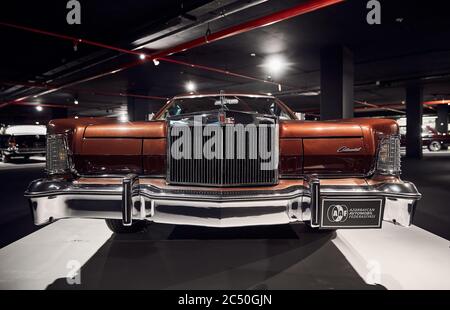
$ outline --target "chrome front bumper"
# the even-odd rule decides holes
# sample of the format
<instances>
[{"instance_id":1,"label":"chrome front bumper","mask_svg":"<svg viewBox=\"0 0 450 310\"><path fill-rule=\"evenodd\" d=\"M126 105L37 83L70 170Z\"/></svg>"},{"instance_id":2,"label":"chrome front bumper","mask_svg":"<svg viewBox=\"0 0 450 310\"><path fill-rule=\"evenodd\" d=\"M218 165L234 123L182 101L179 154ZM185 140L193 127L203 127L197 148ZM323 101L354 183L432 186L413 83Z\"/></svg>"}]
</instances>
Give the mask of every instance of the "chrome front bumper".
<instances>
[{"instance_id":1,"label":"chrome front bumper","mask_svg":"<svg viewBox=\"0 0 450 310\"><path fill-rule=\"evenodd\" d=\"M160 186L149 183L147 178L140 179L137 175L130 175L120 179L107 179L102 183L81 183L58 179L43 179L32 182L25 194L30 203L36 225L41 225L63 218L87 218L122 219L125 225L131 225L133 220L146 220L160 223L218 227L228 227L285 224L295 222L307 222L314 227L321 227L321 202L325 198L336 199L359 200L379 198L383 204L382 220L398 223L403 226L411 225L417 201L422 197L412 183L397 180L371 184L367 182L362 185L323 185L318 178L310 177L285 187L276 189L266 188L230 190Z\"/></svg>"},{"instance_id":2,"label":"chrome front bumper","mask_svg":"<svg viewBox=\"0 0 450 310\"><path fill-rule=\"evenodd\" d=\"M3 152L6 155L14 157L15 156L35 155L45 154L46 153L46 149L39 149L27 148L25 149L4 149Z\"/></svg>"}]
</instances>

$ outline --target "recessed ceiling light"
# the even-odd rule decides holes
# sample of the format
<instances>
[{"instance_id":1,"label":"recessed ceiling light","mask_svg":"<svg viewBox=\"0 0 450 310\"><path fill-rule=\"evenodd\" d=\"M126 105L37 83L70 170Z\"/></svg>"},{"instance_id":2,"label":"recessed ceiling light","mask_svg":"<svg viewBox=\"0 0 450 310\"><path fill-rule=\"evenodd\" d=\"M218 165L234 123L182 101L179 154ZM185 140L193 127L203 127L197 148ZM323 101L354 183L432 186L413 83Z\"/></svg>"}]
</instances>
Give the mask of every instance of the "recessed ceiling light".
<instances>
[{"instance_id":1,"label":"recessed ceiling light","mask_svg":"<svg viewBox=\"0 0 450 310\"><path fill-rule=\"evenodd\" d=\"M287 68L289 64L287 62L283 56L279 55L272 55L266 59L263 65L266 69L270 75L279 75L283 73Z\"/></svg>"},{"instance_id":2,"label":"recessed ceiling light","mask_svg":"<svg viewBox=\"0 0 450 310\"><path fill-rule=\"evenodd\" d=\"M39 122L35 122L36 126L37 125L41 124Z\"/></svg>"},{"instance_id":3,"label":"recessed ceiling light","mask_svg":"<svg viewBox=\"0 0 450 310\"><path fill-rule=\"evenodd\" d=\"M153 59L153 62L155 66L157 66L161 63L156 59Z\"/></svg>"},{"instance_id":4,"label":"recessed ceiling light","mask_svg":"<svg viewBox=\"0 0 450 310\"><path fill-rule=\"evenodd\" d=\"M251 53L250 55L251 57L255 57L256 55L256 53Z\"/></svg>"},{"instance_id":5,"label":"recessed ceiling light","mask_svg":"<svg viewBox=\"0 0 450 310\"><path fill-rule=\"evenodd\" d=\"M188 81L185 86L186 90L189 92L194 92L196 89L197 88L195 83L191 81Z\"/></svg>"},{"instance_id":6,"label":"recessed ceiling light","mask_svg":"<svg viewBox=\"0 0 450 310\"><path fill-rule=\"evenodd\" d=\"M145 60L146 59L146 55L144 54L140 54L139 57L141 60Z\"/></svg>"},{"instance_id":7,"label":"recessed ceiling light","mask_svg":"<svg viewBox=\"0 0 450 310\"><path fill-rule=\"evenodd\" d=\"M77 119L80 117L76 116L73 118Z\"/></svg>"},{"instance_id":8,"label":"recessed ceiling light","mask_svg":"<svg viewBox=\"0 0 450 310\"><path fill-rule=\"evenodd\" d=\"M317 96L321 93L317 91L307 91L309 92L304 92L298 94L301 96Z\"/></svg>"},{"instance_id":9,"label":"recessed ceiling light","mask_svg":"<svg viewBox=\"0 0 450 310\"><path fill-rule=\"evenodd\" d=\"M40 112L43 111L43 107L41 106L36 106L36 110Z\"/></svg>"},{"instance_id":10,"label":"recessed ceiling light","mask_svg":"<svg viewBox=\"0 0 450 310\"><path fill-rule=\"evenodd\" d=\"M77 105L79 104L79 101L78 100L74 100L74 104Z\"/></svg>"}]
</instances>

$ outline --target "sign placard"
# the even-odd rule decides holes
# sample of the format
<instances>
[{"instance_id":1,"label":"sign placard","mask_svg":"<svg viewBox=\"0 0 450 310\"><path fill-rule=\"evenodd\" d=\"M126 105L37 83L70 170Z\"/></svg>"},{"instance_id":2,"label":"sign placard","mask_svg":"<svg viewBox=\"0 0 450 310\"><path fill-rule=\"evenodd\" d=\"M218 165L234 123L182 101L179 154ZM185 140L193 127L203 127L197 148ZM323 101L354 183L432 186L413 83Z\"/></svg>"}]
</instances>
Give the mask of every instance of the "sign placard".
<instances>
[{"instance_id":1,"label":"sign placard","mask_svg":"<svg viewBox=\"0 0 450 310\"><path fill-rule=\"evenodd\" d=\"M381 228L383 216L383 198L328 198L324 197L321 201L321 219L320 228Z\"/></svg>"}]
</instances>

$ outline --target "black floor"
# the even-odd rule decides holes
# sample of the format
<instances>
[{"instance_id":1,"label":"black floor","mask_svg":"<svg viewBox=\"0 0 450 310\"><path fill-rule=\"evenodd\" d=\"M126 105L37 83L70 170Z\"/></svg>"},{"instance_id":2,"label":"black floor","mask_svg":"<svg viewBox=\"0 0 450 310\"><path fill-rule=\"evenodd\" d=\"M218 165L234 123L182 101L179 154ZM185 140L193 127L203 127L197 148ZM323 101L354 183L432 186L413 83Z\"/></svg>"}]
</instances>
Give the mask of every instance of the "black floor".
<instances>
[{"instance_id":1,"label":"black floor","mask_svg":"<svg viewBox=\"0 0 450 310\"><path fill-rule=\"evenodd\" d=\"M36 161L14 160L13 162L6 165L0 162L0 248L5 246L39 229L33 223L30 209L28 203L23 194L30 182L36 179L44 177L44 163Z\"/></svg>"},{"instance_id":2,"label":"black floor","mask_svg":"<svg viewBox=\"0 0 450 310\"><path fill-rule=\"evenodd\" d=\"M414 224L437 235L450 240L450 153L444 152L440 153L426 154L422 160L410 160L404 159L402 163L403 167L403 172L402 179L412 181L423 195L423 199L419 202L414 220Z\"/></svg>"},{"instance_id":3,"label":"black floor","mask_svg":"<svg viewBox=\"0 0 450 310\"><path fill-rule=\"evenodd\" d=\"M341 253L331 240L335 237L335 233L326 232L318 233L306 229L304 225L219 229L151 224L147 233L122 236L113 235L81 269L81 285L68 285L66 278L58 279L46 289L207 289L254 289L258 290L273 289L358 289L378 290L384 287L367 285Z\"/></svg>"}]
</instances>

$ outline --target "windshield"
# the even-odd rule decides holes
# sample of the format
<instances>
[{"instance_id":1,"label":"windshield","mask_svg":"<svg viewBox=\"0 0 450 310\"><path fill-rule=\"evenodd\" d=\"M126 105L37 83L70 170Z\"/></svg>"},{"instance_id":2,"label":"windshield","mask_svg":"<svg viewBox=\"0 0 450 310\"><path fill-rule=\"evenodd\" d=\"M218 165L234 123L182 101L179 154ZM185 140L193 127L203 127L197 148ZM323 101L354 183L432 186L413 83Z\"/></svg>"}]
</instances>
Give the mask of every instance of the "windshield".
<instances>
[{"instance_id":1,"label":"windshield","mask_svg":"<svg viewBox=\"0 0 450 310\"><path fill-rule=\"evenodd\" d=\"M278 103L276 99L264 97L250 97L228 96L206 96L208 97L185 98L174 99L171 104L167 106L158 119L166 119L167 117L200 112L205 112L220 109L247 112L252 112L260 114L271 115L279 117L281 119L293 119L283 106Z\"/></svg>"}]
</instances>

